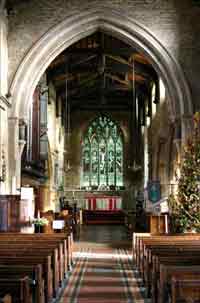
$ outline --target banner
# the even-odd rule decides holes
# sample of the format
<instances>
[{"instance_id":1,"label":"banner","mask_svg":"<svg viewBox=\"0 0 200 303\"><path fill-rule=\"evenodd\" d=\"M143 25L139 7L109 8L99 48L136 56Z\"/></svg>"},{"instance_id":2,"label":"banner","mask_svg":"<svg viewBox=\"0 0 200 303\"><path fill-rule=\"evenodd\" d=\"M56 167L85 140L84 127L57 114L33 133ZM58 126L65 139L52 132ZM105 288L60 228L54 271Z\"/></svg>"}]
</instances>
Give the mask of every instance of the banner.
<instances>
[{"instance_id":1,"label":"banner","mask_svg":"<svg viewBox=\"0 0 200 303\"><path fill-rule=\"evenodd\" d=\"M161 190L160 181L149 181L148 184L148 200L152 202L153 203L154 203L158 202L161 198Z\"/></svg>"}]
</instances>

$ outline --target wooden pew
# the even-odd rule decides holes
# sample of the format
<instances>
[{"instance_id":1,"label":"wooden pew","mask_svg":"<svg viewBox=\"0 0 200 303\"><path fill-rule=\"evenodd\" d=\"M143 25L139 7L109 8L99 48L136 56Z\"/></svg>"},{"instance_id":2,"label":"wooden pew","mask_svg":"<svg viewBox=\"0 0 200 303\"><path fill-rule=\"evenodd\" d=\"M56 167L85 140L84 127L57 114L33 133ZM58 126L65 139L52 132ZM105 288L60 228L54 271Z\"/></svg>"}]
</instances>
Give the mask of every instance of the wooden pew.
<instances>
[{"instance_id":1,"label":"wooden pew","mask_svg":"<svg viewBox=\"0 0 200 303\"><path fill-rule=\"evenodd\" d=\"M158 302L167 302L171 297L172 292L171 287L171 280L173 275L178 275L176 276L182 278L187 274L191 275L194 279L195 275L198 279L200 272L200 265L190 265L186 262L184 265L179 262L177 262L175 266L175 264L161 264L160 267L160 275L158 283Z\"/></svg>"},{"instance_id":2,"label":"wooden pew","mask_svg":"<svg viewBox=\"0 0 200 303\"><path fill-rule=\"evenodd\" d=\"M66 265L68 270L70 269L73 264L72 252L73 246L73 239L72 234L57 233L55 234L32 234L12 233L0 233L0 239L12 240L13 241L19 241L20 238L22 242L23 240L25 243L28 239L33 241L48 242L55 242L59 243L61 242L63 243L63 247L64 261ZM67 274L67 272L64 273Z\"/></svg>"},{"instance_id":3,"label":"wooden pew","mask_svg":"<svg viewBox=\"0 0 200 303\"><path fill-rule=\"evenodd\" d=\"M60 256L59 257L58 252L57 245L52 244L52 245L44 243L30 243L17 243L19 242L12 243L8 242L4 240L5 241L0 241L0 255L15 254L20 256L21 255L30 254L35 256L40 255L44 255L51 254L52 258L53 281L54 292L62 283L62 281L64 277L63 271L64 263L63 265L63 260L62 251Z\"/></svg>"},{"instance_id":4,"label":"wooden pew","mask_svg":"<svg viewBox=\"0 0 200 303\"><path fill-rule=\"evenodd\" d=\"M194 255L198 255L200 251L200 243L189 241L191 242L181 243L176 243L163 245L157 244L159 245L147 245L145 255L143 258L141 267L141 271L144 282L148 281L148 275L149 275L152 268L153 268L152 263L153 256L166 256L187 255L193 253Z\"/></svg>"},{"instance_id":5,"label":"wooden pew","mask_svg":"<svg viewBox=\"0 0 200 303\"><path fill-rule=\"evenodd\" d=\"M200 260L200 246L195 248L189 247L181 247L179 251L178 248L168 247L167 246L165 250L161 250L154 248L151 252L151 254L152 260L146 260L146 265L144 270L144 274L145 278L144 278L147 288L147 292L149 296L151 292L153 297L156 297L157 289L162 287L158 286L157 288L157 282L159 279L160 263L161 265L164 261L168 264L174 264L176 261L176 265L180 263L182 265L185 261L185 264L199 264Z\"/></svg>"},{"instance_id":6,"label":"wooden pew","mask_svg":"<svg viewBox=\"0 0 200 303\"><path fill-rule=\"evenodd\" d=\"M165 258L165 262L175 265L183 265L187 263L188 266L193 264L200 265L200 234L190 235L176 235L170 236L166 235L162 235L150 236L149 234L139 238L138 242L136 239L134 249L138 251L135 253L139 256L137 261L139 264L144 279L147 284L149 290L151 284L152 287L153 302L157 302L157 293L159 289L160 293L159 300L164 297L163 288L160 286L159 275L158 273L160 264L164 261L163 258ZM152 257L155 264L157 264L156 270L157 272L155 276L155 268L152 270ZM152 272L154 272L152 281L151 277ZM165 300L160 302L166 302Z\"/></svg>"},{"instance_id":7,"label":"wooden pew","mask_svg":"<svg viewBox=\"0 0 200 303\"><path fill-rule=\"evenodd\" d=\"M142 236L143 238L145 237L149 237L152 235L149 233L138 233L134 232L132 238L132 251L133 261L134 259L137 265L137 263L139 251L139 240Z\"/></svg>"},{"instance_id":8,"label":"wooden pew","mask_svg":"<svg viewBox=\"0 0 200 303\"><path fill-rule=\"evenodd\" d=\"M0 277L0 287L2 288L7 287L5 288L9 288L9 291L12 297L12 303L32 303L32 299L31 296L32 296L30 287L29 282L29 278L26 276L27 277L19 278L1 279Z\"/></svg>"},{"instance_id":9,"label":"wooden pew","mask_svg":"<svg viewBox=\"0 0 200 303\"><path fill-rule=\"evenodd\" d=\"M137 266L141 273L143 274L144 270L144 263L145 258L148 258L147 253L148 248L150 249L154 246L159 246L168 247L169 245L173 245L173 246L181 244L186 245L186 242L191 245L196 245L198 246L200 242L200 236L196 237L197 236L187 236L189 237L183 236L185 237L177 236L152 236L154 237L144 238L143 237L139 239L140 244L139 245L139 250L138 255Z\"/></svg>"},{"instance_id":10,"label":"wooden pew","mask_svg":"<svg viewBox=\"0 0 200 303\"><path fill-rule=\"evenodd\" d=\"M46 297L48 302L51 297L51 293L52 287L54 296L56 296L58 288L61 286L64 275L63 267L65 270L65 276L67 271L69 256L68 258L69 252L67 247L69 247L69 238L72 238L65 234L56 234L52 235L40 234L31 234L9 233L0 233L0 264L1 262L1 258L6 256L11 257L15 257L19 258L21 256L25 257L25 254L31 254L35 257L42 254L45 256L45 253L53 253L52 263L53 271L53 287L51 286L49 280L52 280L51 273L49 270L48 279L45 275L45 282L47 286L47 290ZM59 247L59 253L56 252L57 247ZM59 279L57 278L59 273Z\"/></svg>"},{"instance_id":11,"label":"wooden pew","mask_svg":"<svg viewBox=\"0 0 200 303\"><path fill-rule=\"evenodd\" d=\"M8 293L5 294L5 292L0 290L0 303L12 303L12 299L10 294Z\"/></svg>"},{"instance_id":12,"label":"wooden pew","mask_svg":"<svg viewBox=\"0 0 200 303\"><path fill-rule=\"evenodd\" d=\"M16 247L22 245L20 246L27 247L37 247L38 249L45 250L45 249L50 251L54 249L58 249L58 260L60 269L59 272L60 280L62 280L64 275L64 271L68 270L67 269L67 258L66 254L67 254L66 244L63 240L62 242L64 242L62 244L60 240L52 240L44 241L32 238L28 238L24 240L24 238L10 239L2 239L0 236L0 248L6 247L10 247L14 246Z\"/></svg>"},{"instance_id":13,"label":"wooden pew","mask_svg":"<svg viewBox=\"0 0 200 303\"><path fill-rule=\"evenodd\" d=\"M24 256L18 256L9 255L5 256L0 256L0 265L15 265L13 266L19 265L17 266L24 265L29 265L27 266L41 264L42 266L43 275L44 279L45 299L46 302L50 302L52 300L53 296L53 283L52 276L51 261L51 257L50 255L44 256L32 256L28 255Z\"/></svg>"},{"instance_id":14,"label":"wooden pew","mask_svg":"<svg viewBox=\"0 0 200 303\"><path fill-rule=\"evenodd\" d=\"M9 250L7 249L2 250L0 246L0 265L1 263L1 258L4 257L22 257L26 258L27 256L32 258L39 257L45 257L49 255L51 256L51 262L52 280L53 294L56 298L57 291L59 288L59 277L58 258L58 252L55 248L52 252L48 249L43 249L35 247L36 248L25 248L27 247L22 248L22 246L17 248L12 247L14 248L9 247Z\"/></svg>"},{"instance_id":15,"label":"wooden pew","mask_svg":"<svg viewBox=\"0 0 200 303\"><path fill-rule=\"evenodd\" d=\"M167 262L160 264L159 277L157 280L157 301L155 297L154 299L155 294L153 293L152 301L155 302L164 303L168 301L171 296L172 291L171 290L171 279L173 274L178 274L181 276L185 276L183 275L190 273L193 277L193 278L197 275L199 275L200 269L200 263L198 259L197 263L191 256L191 258L183 261L177 259L175 265L175 262Z\"/></svg>"},{"instance_id":16,"label":"wooden pew","mask_svg":"<svg viewBox=\"0 0 200 303\"><path fill-rule=\"evenodd\" d=\"M34 293L34 301L31 303L44 303L45 301L44 288L44 281L42 277L42 268L41 263L37 265L0 265L0 278L9 278L18 275L22 277L24 276L28 276L32 286Z\"/></svg>"},{"instance_id":17,"label":"wooden pew","mask_svg":"<svg viewBox=\"0 0 200 303\"><path fill-rule=\"evenodd\" d=\"M70 235L60 234L50 234L52 235L45 234L41 234L41 236L38 236L38 234L25 234L15 233L17 234L11 233L6 234L4 233L0 233L0 240L5 239L12 242L21 241L24 243L28 241L34 242L32 241L43 243L48 243L45 245L52 243L56 243L59 245L57 246L62 246L63 244L63 260L60 262L63 263L64 261L64 267L63 264L60 268L62 272L64 268L64 273L61 273L61 278L63 275L67 276L67 273L72 264L72 256L71 239ZM61 252L62 248L58 247L59 251L59 258L60 260L62 255Z\"/></svg>"},{"instance_id":18,"label":"wooden pew","mask_svg":"<svg viewBox=\"0 0 200 303\"><path fill-rule=\"evenodd\" d=\"M179 303L184 301L189 303L192 302L196 302L196 303L200 302L200 271L198 271L195 275L193 270L192 269L192 273L187 272L185 273L173 273L171 280L171 303Z\"/></svg>"}]
</instances>

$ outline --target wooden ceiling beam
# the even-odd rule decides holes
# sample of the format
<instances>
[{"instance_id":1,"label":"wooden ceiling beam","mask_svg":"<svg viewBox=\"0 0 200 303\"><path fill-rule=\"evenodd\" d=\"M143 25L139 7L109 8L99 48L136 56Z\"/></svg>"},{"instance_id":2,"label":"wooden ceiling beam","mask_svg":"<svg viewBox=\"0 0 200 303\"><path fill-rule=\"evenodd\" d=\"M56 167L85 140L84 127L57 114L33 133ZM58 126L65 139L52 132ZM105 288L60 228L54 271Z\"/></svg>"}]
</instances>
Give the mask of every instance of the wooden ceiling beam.
<instances>
[{"instance_id":1,"label":"wooden ceiling beam","mask_svg":"<svg viewBox=\"0 0 200 303\"><path fill-rule=\"evenodd\" d=\"M94 60L92 59L97 59L97 54L93 54L89 56L88 56L78 60L74 63L71 64L70 68L73 69L73 67L81 65L87 63L89 61Z\"/></svg>"},{"instance_id":2,"label":"wooden ceiling beam","mask_svg":"<svg viewBox=\"0 0 200 303\"><path fill-rule=\"evenodd\" d=\"M106 74L104 75L112 80L117 82L126 86L129 86L129 81L128 81L122 79L118 76L114 75L110 73L104 73Z\"/></svg>"},{"instance_id":3,"label":"wooden ceiling beam","mask_svg":"<svg viewBox=\"0 0 200 303\"><path fill-rule=\"evenodd\" d=\"M100 112L104 111L108 112L109 111L130 111L132 108L132 106L127 104L119 105L113 104L101 104L100 101L102 100L98 99L96 104L79 104L78 106L74 107L72 107L71 111L73 112L77 110L86 111L96 111L94 112L100 111Z\"/></svg>"},{"instance_id":4,"label":"wooden ceiling beam","mask_svg":"<svg viewBox=\"0 0 200 303\"><path fill-rule=\"evenodd\" d=\"M135 61L136 62L142 66L150 66L152 71L152 69L151 64L146 57L138 53L136 53L130 52L130 48L129 51L129 55L127 59L127 60L123 58L125 56L124 55L123 51L117 48L118 49L109 49L111 50L101 49L80 49L76 54L76 49L72 51L72 53L66 51L66 55L62 54L57 57L54 61L52 61L48 68L50 70L54 69L56 67L61 64L65 63L67 55L71 57L71 58L73 62L74 57L78 57L76 60L80 59L80 56L83 55L83 56L87 55L87 57L80 60L80 64L84 63L84 60L90 60L96 57L96 56L100 54L104 54L109 57L119 61L120 63L129 64L131 63L129 61L128 63L128 58L133 57Z\"/></svg>"},{"instance_id":5,"label":"wooden ceiling beam","mask_svg":"<svg viewBox=\"0 0 200 303\"><path fill-rule=\"evenodd\" d=\"M79 98L82 96L86 97L90 95L93 91L100 93L101 91L101 78L96 77L98 78L93 79L89 79L94 81L93 82L89 84L76 87L72 88L68 87L68 95L70 98ZM115 84L109 84L107 81L105 88L103 92L104 95L111 94L122 94L132 92L133 87L131 86L133 85L127 85L127 83L120 79L116 76L112 75L107 75L106 78L112 78L112 80L116 81ZM65 98L66 91L65 84L64 82L62 86L61 84L57 90L57 94L63 98L64 100ZM136 89L139 90L146 91L146 89L147 83L143 82L136 82L135 85Z\"/></svg>"},{"instance_id":6,"label":"wooden ceiling beam","mask_svg":"<svg viewBox=\"0 0 200 303\"><path fill-rule=\"evenodd\" d=\"M86 81L87 83L87 79L92 79L94 74L95 74L95 79L98 74L100 75L97 70L97 68L94 68L93 72L89 78L88 75L87 68L81 68L81 71L74 72L74 71L68 74L64 73L61 72L56 74L55 76L50 76L53 81L57 89L60 86L64 85L64 84L66 80L71 81L76 81L76 84L81 85L78 83L85 83L85 78L86 76ZM123 75L119 66L114 66L114 64L112 68L105 67L105 76L113 80L114 81L116 81L125 85L130 85L129 81L133 81L133 76L130 72L125 75L126 73ZM137 82L143 82L148 81L148 78L146 78L138 73L136 74L135 75L134 80ZM121 74L124 76L122 78L112 73L114 73Z\"/></svg>"},{"instance_id":7,"label":"wooden ceiling beam","mask_svg":"<svg viewBox=\"0 0 200 303\"><path fill-rule=\"evenodd\" d=\"M129 57L134 54L139 52L134 50L130 47L131 48L127 47L121 48L120 47L116 49L112 47L108 48L110 47L104 46L106 47L87 48L81 48L67 49L66 52L72 56L76 56L82 54L92 54L97 53L95 54L103 53L107 53L113 55Z\"/></svg>"},{"instance_id":8,"label":"wooden ceiling beam","mask_svg":"<svg viewBox=\"0 0 200 303\"><path fill-rule=\"evenodd\" d=\"M68 87L68 95L69 97L73 96L77 94L79 95L82 91L89 91L93 88L91 87L98 86L99 88L99 81L97 80L97 76L99 75L93 75L93 77L90 77L83 82L85 83L81 83L83 84L78 86L74 88L72 88ZM63 86L58 89L60 90L57 90L57 94L61 96L61 98L65 98L65 85L63 85ZM98 81L98 85L96 85L97 83Z\"/></svg>"},{"instance_id":9,"label":"wooden ceiling beam","mask_svg":"<svg viewBox=\"0 0 200 303\"><path fill-rule=\"evenodd\" d=\"M80 90L75 89L71 91L68 91L68 95L70 99L70 103L72 99L73 100L78 100L78 101L83 98L88 98L92 97L93 98L97 95L102 95L100 87L98 82L92 86L88 89L85 89L85 87L81 88L78 89ZM103 95L109 98L120 98L123 100L124 97L127 97L132 96L132 91L130 88L117 85L119 86L107 88L103 91ZM65 100L65 91L64 86L62 92L60 89L59 94L63 100L64 98Z\"/></svg>"}]
</instances>

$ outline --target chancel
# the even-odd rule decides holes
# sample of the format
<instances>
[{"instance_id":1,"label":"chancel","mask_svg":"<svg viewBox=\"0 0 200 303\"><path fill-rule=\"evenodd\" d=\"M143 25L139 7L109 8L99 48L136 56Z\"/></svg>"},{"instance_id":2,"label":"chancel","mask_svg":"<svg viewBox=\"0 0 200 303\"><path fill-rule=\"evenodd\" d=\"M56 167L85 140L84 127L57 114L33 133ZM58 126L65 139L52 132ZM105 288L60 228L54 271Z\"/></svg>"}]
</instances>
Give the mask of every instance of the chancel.
<instances>
[{"instance_id":1,"label":"chancel","mask_svg":"<svg viewBox=\"0 0 200 303\"><path fill-rule=\"evenodd\" d=\"M55 303L80 302L97 303L148 302L161 303L200 302L200 168L200 91L199 28L200 8L196 1L186 0L88 1L64 0L1 0L0 5L0 303Z\"/></svg>"}]
</instances>

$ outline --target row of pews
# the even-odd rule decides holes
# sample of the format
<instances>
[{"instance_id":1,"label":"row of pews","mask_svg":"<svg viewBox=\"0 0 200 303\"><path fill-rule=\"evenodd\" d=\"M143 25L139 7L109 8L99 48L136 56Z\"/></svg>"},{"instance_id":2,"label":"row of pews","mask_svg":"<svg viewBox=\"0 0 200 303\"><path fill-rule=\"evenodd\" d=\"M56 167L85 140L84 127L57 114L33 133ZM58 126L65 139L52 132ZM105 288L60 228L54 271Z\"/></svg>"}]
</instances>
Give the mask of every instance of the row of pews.
<instances>
[{"instance_id":1,"label":"row of pews","mask_svg":"<svg viewBox=\"0 0 200 303\"><path fill-rule=\"evenodd\" d=\"M57 297L70 270L73 263L72 256L72 250L73 242L72 235L64 233L46 234L42 233L38 234L6 233L0 233L0 303L48 303Z\"/></svg>"},{"instance_id":2,"label":"row of pews","mask_svg":"<svg viewBox=\"0 0 200 303\"><path fill-rule=\"evenodd\" d=\"M152 299L152 303L169 303L167 302L176 303L200 303L200 234L196 234L168 235L169 234L152 235L148 233L133 233L133 257L144 284L147 290L147 296Z\"/></svg>"}]
</instances>

